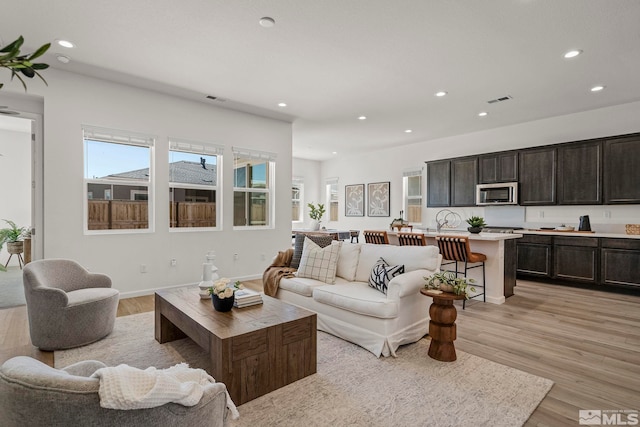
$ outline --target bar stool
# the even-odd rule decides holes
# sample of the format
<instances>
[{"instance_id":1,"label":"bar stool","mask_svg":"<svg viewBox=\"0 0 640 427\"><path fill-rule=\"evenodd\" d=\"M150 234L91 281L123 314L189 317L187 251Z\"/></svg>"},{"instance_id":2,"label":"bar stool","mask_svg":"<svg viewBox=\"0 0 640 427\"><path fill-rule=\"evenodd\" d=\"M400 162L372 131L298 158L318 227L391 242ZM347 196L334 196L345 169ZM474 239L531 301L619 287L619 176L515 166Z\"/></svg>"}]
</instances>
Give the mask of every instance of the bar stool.
<instances>
[{"instance_id":1,"label":"bar stool","mask_svg":"<svg viewBox=\"0 0 640 427\"><path fill-rule=\"evenodd\" d=\"M427 246L425 234L421 233L398 232L397 235L399 242L399 246Z\"/></svg>"},{"instance_id":2,"label":"bar stool","mask_svg":"<svg viewBox=\"0 0 640 427\"><path fill-rule=\"evenodd\" d=\"M366 243L381 244L389 244L388 236L386 231L368 230L364 230L363 233Z\"/></svg>"},{"instance_id":3,"label":"bar stool","mask_svg":"<svg viewBox=\"0 0 640 427\"><path fill-rule=\"evenodd\" d=\"M359 243L359 235L360 231L358 230L350 230L350 242L353 243L355 238L355 243Z\"/></svg>"},{"instance_id":4,"label":"bar stool","mask_svg":"<svg viewBox=\"0 0 640 427\"><path fill-rule=\"evenodd\" d=\"M485 254L471 252L468 238L461 236L436 236L435 238L441 254L444 260L451 261L441 265L446 265L454 263L456 267L455 271L456 277L463 271L458 271L458 262L464 262L464 276L465 278L468 270L474 268L482 267L482 286L474 284L473 287L478 288L482 288L482 293L475 294L472 298L483 296L483 302L486 302L485 285L486 281L485 276L485 262L487 258ZM466 302L466 298L463 302L463 309L465 308ZM475 265L469 266L470 263Z\"/></svg>"}]
</instances>

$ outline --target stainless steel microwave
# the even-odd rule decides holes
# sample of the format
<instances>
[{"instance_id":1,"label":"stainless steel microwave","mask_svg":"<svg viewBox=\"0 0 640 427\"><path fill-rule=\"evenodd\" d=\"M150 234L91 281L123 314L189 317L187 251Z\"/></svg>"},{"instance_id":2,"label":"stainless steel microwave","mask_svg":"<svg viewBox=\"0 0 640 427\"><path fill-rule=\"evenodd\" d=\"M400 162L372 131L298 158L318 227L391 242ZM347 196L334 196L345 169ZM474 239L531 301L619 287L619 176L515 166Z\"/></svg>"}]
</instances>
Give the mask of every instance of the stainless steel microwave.
<instances>
[{"instance_id":1,"label":"stainless steel microwave","mask_svg":"<svg viewBox=\"0 0 640 427\"><path fill-rule=\"evenodd\" d=\"M518 205L518 182L508 182L506 183L484 184L478 184L476 187L476 205Z\"/></svg>"}]
</instances>

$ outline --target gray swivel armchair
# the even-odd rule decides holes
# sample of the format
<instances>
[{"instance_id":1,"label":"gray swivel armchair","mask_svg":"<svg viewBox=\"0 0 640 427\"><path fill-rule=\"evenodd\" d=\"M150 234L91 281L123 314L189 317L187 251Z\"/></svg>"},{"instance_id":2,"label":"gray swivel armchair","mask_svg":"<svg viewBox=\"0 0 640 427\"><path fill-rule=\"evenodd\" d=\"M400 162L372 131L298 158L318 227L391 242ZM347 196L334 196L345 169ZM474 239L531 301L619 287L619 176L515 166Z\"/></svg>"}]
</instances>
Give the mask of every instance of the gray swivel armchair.
<instances>
[{"instance_id":1,"label":"gray swivel armchair","mask_svg":"<svg viewBox=\"0 0 640 427\"><path fill-rule=\"evenodd\" d=\"M57 350L81 346L97 341L111 333L114 325L119 297L119 291L111 288L111 280L107 275L91 273L74 261L61 259L47 259L30 262L23 270L23 280L28 313L31 342L42 350Z\"/></svg>"},{"instance_id":2,"label":"gray swivel armchair","mask_svg":"<svg viewBox=\"0 0 640 427\"><path fill-rule=\"evenodd\" d=\"M226 408L226 386L222 383L208 384L199 403L194 406L188 407L172 403L149 409L123 410L106 409L101 407L99 393L100 379L90 377L97 369L105 367L104 363L92 360L80 362L59 370L26 356L20 356L7 360L0 368L0 410L2 425L7 427L66 426L203 426L221 427L231 417Z\"/></svg>"}]
</instances>

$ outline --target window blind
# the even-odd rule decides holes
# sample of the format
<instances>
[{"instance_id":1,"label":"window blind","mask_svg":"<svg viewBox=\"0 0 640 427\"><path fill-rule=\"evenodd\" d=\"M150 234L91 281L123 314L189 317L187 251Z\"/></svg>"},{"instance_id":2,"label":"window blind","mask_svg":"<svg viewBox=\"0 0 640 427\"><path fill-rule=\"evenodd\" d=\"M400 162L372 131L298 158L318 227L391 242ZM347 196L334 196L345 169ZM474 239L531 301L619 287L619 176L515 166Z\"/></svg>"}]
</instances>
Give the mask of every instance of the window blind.
<instances>
[{"instance_id":1,"label":"window blind","mask_svg":"<svg viewBox=\"0 0 640 427\"><path fill-rule=\"evenodd\" d=\"M84 139L132 145L147 147L151 147L154 145L155 137L151 135L127 131L123 131L86 125L82 125L82 130Z\"/></svg>"},{"instance_id":2,"label":"window blind","mask_svg":"<svg viewBox=\"0 0 640 427\"><path fill-rule=\"evenodd\" d=\"M271 161L276 161L277 154L275 153L235 147L231 147L235 158L240 158L256 160Z\"/></svg>"},{"instance_id":3,"label":"window blind","mask_svg":"<svg viewBox=\"0 0 640 427\"><path fill-rule=\"evenodd\" d=\"M217 144L192 141L170 137L169 142L170 150L190 153L212 155L223 155L225 146Z\"/></svg>"},{"instance_id":4,"label":"window blind","mask_svg":"<svg viewBox=\"0 0 640 427\"><path fill-rule=\"evenodd\" d=\"M421 176L423 171L422 172L422 168L418 168L416 169L408 169L404 171L403 172L403 177Z\"/></svg>"}]
</instances>

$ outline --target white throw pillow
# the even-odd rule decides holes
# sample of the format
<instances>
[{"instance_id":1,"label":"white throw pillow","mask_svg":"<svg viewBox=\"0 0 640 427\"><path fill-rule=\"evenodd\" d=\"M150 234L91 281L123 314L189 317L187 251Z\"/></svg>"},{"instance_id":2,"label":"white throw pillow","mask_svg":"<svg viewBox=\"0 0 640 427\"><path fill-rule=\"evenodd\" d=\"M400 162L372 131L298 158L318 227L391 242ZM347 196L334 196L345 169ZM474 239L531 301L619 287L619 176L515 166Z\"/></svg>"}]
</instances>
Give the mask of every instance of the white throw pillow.
<instances>
[{"instance_id":1,"label":"white throw pillow","mask_svg":"<svg viewBox=\"0 0 640 427\"><path fill-rule=\"evenodd\" d=\"M309 278L319 280L329 284L334 284L335 280L338 258L342 242L340 241L334 242L329 246L322 248L308 238L305 238L301 260L297 272L297 276L303 278Z\"/></svg>"},{"instance_id":2,"label":"white throw pillow","mask_svg":"<svg viewBox=\"0 0 640 427\"><path fill-rule=\"evenodd\" d=\"M359 257L362 244L356 243L353 244L349 243L343 243L341 247L338 259L336 274L336 276L343 278L350 282L354 281Z\"/></svg>"}]
</instances>

